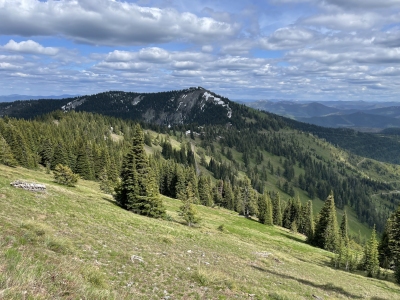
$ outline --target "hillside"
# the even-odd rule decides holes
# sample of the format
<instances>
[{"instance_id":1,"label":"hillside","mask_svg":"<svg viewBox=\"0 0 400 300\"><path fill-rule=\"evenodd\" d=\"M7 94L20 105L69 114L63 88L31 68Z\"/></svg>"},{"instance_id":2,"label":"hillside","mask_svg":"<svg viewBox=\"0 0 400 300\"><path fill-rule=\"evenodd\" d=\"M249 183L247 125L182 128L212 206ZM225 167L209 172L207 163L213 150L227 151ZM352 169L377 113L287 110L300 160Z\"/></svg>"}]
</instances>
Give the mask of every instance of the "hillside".
<instances>
[{"instance_id":1,"label":"hillside","mask_svg":"<svg viewBox=\"0 0 400 300\"><path fill-rule=\"evenodd\" d=\"M258 100L260 101L249 102L243 103L253 108L266 111L283 116L296 119L301 118L319 117L327 115L341 112L342 110L332 107L327 106L323 104L315 102L307 103L300 103L292 101L280 101L276 102L264 100Z\"/></svg>"},{"instance_id":2,"label":"hillside","mask_svg":"<svg viewBox=\"0 0 400 300\"><path fill-rule=\"evenodd\" d=\"M390 136L365 133L358 133L350 129L334 128L329 128L307 124L266 112L262 113L243 105L231 101L210 91L198 87L183 90L155 93L109 92L58 100L43 100L21 101L6 103L0 103L0 117L4 116L31 119L56 110L90 112L126 119L149 123L160 126L186 125L190 124L205 125L220 125L229 124L240 130L251 123L259 123L259 126L266 130L276 130L282 128L288 128L311 133L355 154L386 162L400 164L400 149L398 140ZM306 104L313 114L321 110L318 105ZM371 106L368 102L362 102L362 104ZM331 110L338 108L327 108Z\"/></svg>"},{"instance_id":3,"label":"hillside","mask_svg":"<svg viewBox=\"0 0 400 300\"><path fill-rule=\"evenodd\" d=\"M398 118L390 116L389 113L386 115L381 115L375 114L371 111L366 112L359 112L348 114L333 114L328 116L306 117L308 118L300 117L296 119L302 122L313 124L320 126L329 127L335 127L358 128L364 128L368 129L376 128L378 129L396 127L400 127L400 121ZM379 109L386 112L390 109Z\"/></svg>"},{"instance_id":4,"label":"hillside","mask_svg":"<svg viewBox=\"0 0 400 300\"><path fill-rule=\"evenodd\" d=\"M231 211L201 206L197 207L203 220L200 228L190 228L181 224L182 220L176 213L180 201L163 197L171 221L152 219L133 214L116 206L111 197L101 193L94 182L81 180L76 188L65 187L54 183L51 176L42 171L0 166L0 299L74 299L78 298L91 299L264 299L397 299L400 289L392 281L391 273L388 280L368 279L363 273L350 273L333 269L330 264L333 254L304 244L304 236L276 227L266 226L242 217ZM8 184L17 178L46 184L48 193L34 193L13 188Z\"/></svg>"}]
</instances>

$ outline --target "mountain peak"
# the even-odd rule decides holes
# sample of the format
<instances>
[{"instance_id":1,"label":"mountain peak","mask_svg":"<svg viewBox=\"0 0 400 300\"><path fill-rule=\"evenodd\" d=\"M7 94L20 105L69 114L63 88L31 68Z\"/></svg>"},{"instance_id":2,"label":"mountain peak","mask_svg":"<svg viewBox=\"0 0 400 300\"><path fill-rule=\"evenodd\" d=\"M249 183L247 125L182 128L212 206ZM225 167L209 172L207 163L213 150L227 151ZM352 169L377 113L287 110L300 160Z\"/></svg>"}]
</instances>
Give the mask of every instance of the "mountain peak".
<instances>
[{"instance_id":1,"label":"mountain peak","mask_svg":"<svg viewBox=\"0 0 400 300\"><path fill-rule=\"evenodd\" d=\"M46 108L50 103L53 111L55 106L65 112L73 110L78 111L85 111L99 113L149 122L161 125L168 125L192 123L206 124L209 123L227 123L232 116L233 112L231 107L232 103L227 99L201 87L191 87L183 90L153 93L143 93L116 91L110 91L97 94L77 97L70 99L57 100L57 104L52 103L56 100L44 100L40 102L32 101L24 101L21 103L11 103L7 106L0 106L0 115L16 114L14 112L22 113L18 116L24 116L30 113L28 110L33 106L42 113L48 112Z\"/></svg>"}]
</instances>

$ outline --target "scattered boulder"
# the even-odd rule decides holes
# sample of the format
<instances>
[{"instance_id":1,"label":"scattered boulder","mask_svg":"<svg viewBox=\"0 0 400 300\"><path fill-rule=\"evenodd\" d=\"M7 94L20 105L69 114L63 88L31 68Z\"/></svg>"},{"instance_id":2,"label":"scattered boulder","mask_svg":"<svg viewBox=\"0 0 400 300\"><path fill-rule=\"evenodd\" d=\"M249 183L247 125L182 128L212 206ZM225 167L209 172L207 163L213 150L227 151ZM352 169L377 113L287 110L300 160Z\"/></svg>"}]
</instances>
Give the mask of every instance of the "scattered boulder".
<instances>
[{"instance_id":1,"label":"scattered boulder","mask_svg":"<svg viewBox=\"0 0 400 300\"><path fill-rule=\"evenodd\" d=\"M21 180L17 180L15 181L10 183L10 185L15 187L18 188L22 188L22 189L34 192L42 192L46 191L46 186L43 184L36 183L30 182L26 182Z\"/></svg>"},{"instance_id":2,"label":"scattered boulder","mask_svg":"<svg viewBox=\"0 0 400 300\"><path fill-rule=\"evenodd\" d=\"M133 262L138 261L142 263L145 263L142 257L134 255L131 256L131 261Z\"/></svg>"}]
</instances>

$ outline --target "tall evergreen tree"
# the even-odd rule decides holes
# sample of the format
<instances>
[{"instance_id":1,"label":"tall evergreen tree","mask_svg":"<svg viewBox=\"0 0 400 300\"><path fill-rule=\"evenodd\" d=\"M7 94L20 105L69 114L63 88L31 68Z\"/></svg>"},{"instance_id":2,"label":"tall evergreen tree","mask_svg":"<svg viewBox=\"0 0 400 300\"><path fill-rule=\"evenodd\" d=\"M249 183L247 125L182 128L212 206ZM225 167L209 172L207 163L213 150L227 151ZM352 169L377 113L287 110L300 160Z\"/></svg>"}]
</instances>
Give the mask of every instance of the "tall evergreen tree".
<instances>
[{"instance_id":1,"label":"tall evergreen tree","mask_svg":"<svg viewBox=\"0 0 400 300\"><path fill-rule=\"evenodd\" d=\"M241 213L246 217L248 217L252 215L257 214L257 202L256 193L252 187L251 188L251 184L250 179L246 178L245 179L243 185L241 189L241 197L238 202L238 205L240 209L239 213Z\"/></svg>"},{"instance_id":2,"label":"tall evergreen tree","mask_svg":"<svg viewBox=\"0 0 400 300\"><path fill-rule=\"evenodd\" d=\"M211 195L211 183L209 178L203 175L199 176L198 187L200 202L201 204L207 206L212 206L213 203Z\"/></svg>"},{"instance_id":3,"label":"tall evergreen tree","mask_svg":"<svg viewBox=\"0 0 400 300\"><path fill-rule=\"evenodd\" d=\"M388 221L387 227L388 231L389 248L390 250L391 256L394 262L396 283L400 283L400 205L397 210L392 214Z\"/></svg>"},{"instance_id":4,"label":"tall evergreen tree","mask_svg":"<svg viewBox=\"0 0 400 300\"><path fill-rule=\"evenodd\" d=\"M60 140L56 145L54 149L54 153L51 162L51 169L54 169L56 165L60 164L63 165L70 166L67 154L64 147L63 143Z\"/></svg>"},{"instance_id":5,"label":"tall evergreen tree","mask_svg":"<svg viewBox=\"0 0 400 300\"><path fill-rule=\"evenodd\" d=\"M281 204L279 192L276 192L272 200L273 210L273 224L278 226L282 226L282 217Z\"/></svg>"},{"instance_id":6,"label":"tall evergreen tree","mask_svg":"<svg viewBox=\"0 0 400 300\"><path fill-rule=\"evenodd\" d=\"M340 235L341 239L345 242L345 246L347 246L348 242L348 226L347 215L346 210L345 210L343 215L340 227Z\"/></svg>"},{"instance_id":7,"label":"tall evergreen tree","mask_svg":"<svg viewBox=\"0 0 400 300\"><path fill-rule=\"evenodd\" d=\"M367 275L371 277L375 277L378 274L379 270L379 259L378 246L378 242L376 238L376 235L375 226L374 226L371 237L364 247L364 268L366 272L367 270Z\"/></svg>"},{"instance_id":8,"label":"tall evergreen tree","mask_svg":"<svg viewBox=\"0 0 400 300\"><path fill-rule=\"evenodd\" d=\"M380 242L378 247L379 257L380 266L386 269L388 269L392 260L392 256L389 245L389 229L388 224L389 226L389 219L384 231L382 234Z\"/></svg>"},{"instance_id":9,"label":"tall evergreen tree","mask_svg":"<svg viewBox=\"0 0 400 300\"><path fill-rule=\"evenodd\" d=\"M258 213L257 215L260 222L260 223L268 225L273 225L272 210L272 206L270 198L267 194L263 194L258 196Z\"/></svg>"},{"instance_id":10,"label":"tall evergreen tree","mask_svg":"<svg viewBox=\"0 0 400 300\"><path fill-rule=\"evenodd\" d=\"M0 135L0 164L3 164L12 167L14 167L18 165L18 163L15 159L13 154L6 140Z\"/></svg>"},{"instance_id":11,"label":"tall evergreen tree","mask_svg":"<svg viewBox=\"0 0 400 300\"><path fill-rule=\"evenodd\" d=\"M125 157L124 160L121 173L121 182L120 186L116 188L116 193L115 197L117 202L123 207L136 213L145 215L151 217L163 217L165 214L165 209L159 196L158 188L155 175L150 168L148 159L144 149L144 140L143 133L139 125L135 125L132 146L130 150Z\"/></svg>"},{"instance_id":12,"label":"tall evergreen tree","mask_svg":"<svg viewBox=\"0 0 400 300\"><path fill-rule=\"evenodd\" d=\"M319 218L317 223L315 227L315 232L312 243L316 246L333 252L337 249L339 242L338 227L337 223L333 192L331 191L330 195L327 198L319 214Z\"/></svg>"},{"instance_id":13,"label":"tall evergreen tree","mask_svg":"<svg viewBox=\"0 0 400 300\"><path fill-rule=\"evenodd\" d=\"M88 180L90 180L94 179L94 177L91 168L87 151L88 150L85 143L82 141L78 142L77 157L75 167L75 173L79 174L81 178Z\"/></svg>"},{"instance_id":14,"label":"tall evergreen tree","mask_svg":"<svg viewBox=\"0 0 400 300\"><path fill-rule=\"evenodd\" d=\"M178 196L178 197L182 202L182 204L179 209L179 215L182 216L188 225L189 226L199 223L200 219L198 216L198 214L194 204L197 201L193 192L193 186L192 188L190 181L186 187L186 191L181 191Z\"/></svg>"}]
</instances>

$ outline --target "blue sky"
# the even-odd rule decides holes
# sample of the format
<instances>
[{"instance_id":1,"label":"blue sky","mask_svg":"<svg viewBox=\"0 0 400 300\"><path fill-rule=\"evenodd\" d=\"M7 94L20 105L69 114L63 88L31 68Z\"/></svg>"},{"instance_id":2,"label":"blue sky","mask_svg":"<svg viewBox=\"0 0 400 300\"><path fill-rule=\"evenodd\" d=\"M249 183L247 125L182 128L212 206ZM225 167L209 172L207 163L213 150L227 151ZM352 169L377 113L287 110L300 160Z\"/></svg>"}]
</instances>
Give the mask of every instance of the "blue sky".
<instances>
[{"instance_id":1,"label":"blue sky","mask_svg":"<svg viewBox=\"0 0 400 300\"><path fill-rule=\"evenodd\" d=\"M127 1L111 0L61 0L57 1L21 0L0 0L0 95L17 94L34 95L91 94L108 90L147 92L181 89L193 86L200 86L235 100L281 99L304 100L351 100L398 101L400 92L400 0L254 0L246 1L204 0L200 1L152 0Z\"/></svg>"}]
</instances>

